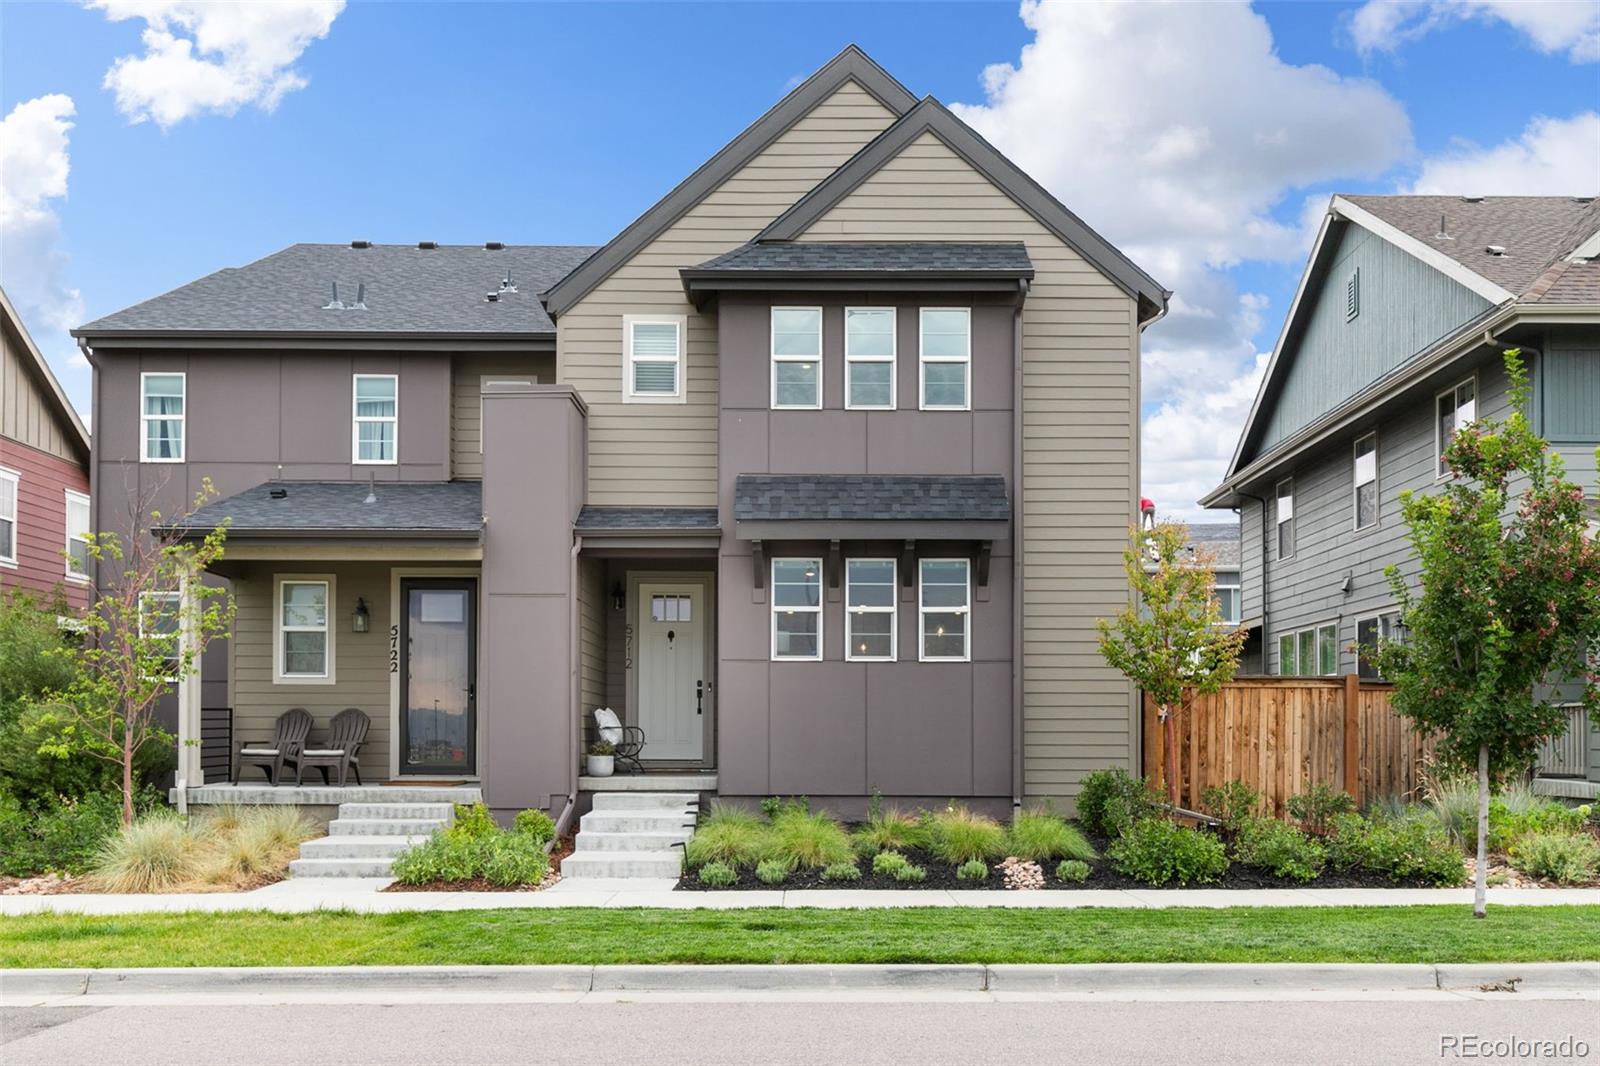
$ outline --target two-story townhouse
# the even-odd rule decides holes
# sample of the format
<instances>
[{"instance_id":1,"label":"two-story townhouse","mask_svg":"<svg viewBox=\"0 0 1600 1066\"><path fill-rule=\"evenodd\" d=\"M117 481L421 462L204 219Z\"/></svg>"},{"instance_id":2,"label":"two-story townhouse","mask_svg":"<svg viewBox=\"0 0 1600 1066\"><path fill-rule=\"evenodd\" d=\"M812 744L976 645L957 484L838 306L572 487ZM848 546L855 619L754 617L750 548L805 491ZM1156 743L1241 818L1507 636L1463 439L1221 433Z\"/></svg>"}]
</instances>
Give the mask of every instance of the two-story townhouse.
<instances>
[{"instance_id":1,"label":"two-story townhouse","mask_svg":"<svg viewBox=\"0 0 1600 1066\"><path fill-rule=\"evenodd\" d=\"M88 535L91 528L89 486L90 439L83 424L7 295L0 289L0 591L24 588L44 598L80 607L89 602Z\"/></svg>"},{"instance_id":2,"label":"two-story townhouse","mask_svg":"<svg viewBox=\"0 0 1600 1066\"><path fill-rule=\"evenodd\" d=\"M367 779L480 782L492 808L566 807L607 783L578 775L595 708L609 707L645 734L642 763L662 783L737 799L801 793L841 811L861 811L871 793L1008 810L1025 799L1071 799L1084 772L1138 760L1135 694L1096 654L1094 622L1127 602L1120 553L1136 516L1139 336L1170 295L931 97L920 101L853 46L813 75L604 247L301 245L201 280L79 329L97 371L97 514L132 482L187 494L209 476L224 494L195 523L232 522L221 575L239 601L226 685L236 733L263 738L284 708L307 706L319 725L348 705L373 719ZM201 695L193 683L180 694L179 735L195 736ZM192 754L179 774L192 785L204 776Z\"/></svg>"},{"instance_id":3,"label":"two-story townhouse","mask_svg":"<svg viewBox=\"0 0 1600 1066\"><path fill-rule=\"evenodd\" d=\"M1480 417L1504 417L1510 409L1503 351L1520 347L1531 374L1534 425L1564 458L1569 475L1597 498L1596 446L1600 444L1600 200L1583 197L1334 196L1224 482L1201 503L1239 510L1243 524L1244 621L1260 634L1268 673L1377 676L1360 650L1394 631L1398 616L1384 569L1394 564L1413 582L1419 570L1400 516L1399 492L1436 492L1448 476L1441 454L1454 429ZM1567 741L1551 748L1542 767L1542 788L1575 796L1594 795L1600 781L1600 738L1576 714Z\"/></svg>"}]
</instances>

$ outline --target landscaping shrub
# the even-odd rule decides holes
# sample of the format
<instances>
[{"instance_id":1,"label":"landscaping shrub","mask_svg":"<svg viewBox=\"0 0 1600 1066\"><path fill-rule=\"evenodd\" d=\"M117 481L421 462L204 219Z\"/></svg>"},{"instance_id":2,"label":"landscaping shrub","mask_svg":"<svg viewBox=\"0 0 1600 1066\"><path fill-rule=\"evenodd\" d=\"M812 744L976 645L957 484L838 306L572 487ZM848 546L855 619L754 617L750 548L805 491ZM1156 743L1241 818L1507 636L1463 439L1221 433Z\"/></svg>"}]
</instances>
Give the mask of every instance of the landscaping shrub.
<instances>
[{"instance_id":1,"label":"landscaping shrub","mask_svg":"<svg viewBox=\"0 0 1600 1066\"><path fill-rule=\"evenodd\" d=\"M1145 777L1134 777L1122 768L1090 772L1083 780L1077 801L1079 820L1088 832L1115 839L1136 823L1157 814L1161 809L1160 800Z\"/></svg>"},{"instance_id":2,"label":"landscaping shrub","mask_svg":"<svg viewBox=\"0 0 1600 1066\"><path fill-rule=\"evenodd\" d=\"M980 881L986 879L989 873L989 866L982 861L974 859L963 863L957 868L956 875L959 880L973 880Z\"/></svg>"},{"instance_id":3,"label":"landscaping shrub","mask_svg":"<svg viewBox=\"0 0 1600 1066\"><path fill-rule=\"evenodd\" d=\"M1262 794L1238 779L1205 789L1201 795L1201 809L1217 819L1226 833L1235 836L1249 820L1255 817L1262 798Z\"/></svg>"},{"instance_id":4,"label":"landscaping shrub","mask_svg":"<svg viewBox=\"0 0 1600 1066\"><path fill-rule=\"evenodd\" d=\"M1091 869L1087 862L1073 859L1060 862L1056 869L1056 875L1059 880L1069 883L1082 883L1090 877Z\"/></svg>"},{"instance_id":5,"label":"landscaping shrub","mask_svg":"<svg viewBox=\"0 0 1600 1066\"><path fill-rule=\"evenodd\" d=\"M1037 861L1049 859L1093 859L1097 854L1079 830L1058 816L1048 811L1024 812L1017 813L1008 833L1006 848L1008 854L1021 858Z\"/></svg>"},{"instance_id":6,"label":"landscaping shrub","mask_svg":"<svg viewBox=\"0 0 1600 1066\"><path fill-rule=\"evenodd\" d=\"M543 843L554 839L556 834L555 822L545 811L536 809L526 809L516 815L513 822L513 832L527 835Z\"/></svg>"},{"instance_id":7,"label":"landscaping shrub","mask_svg":"<svg viewBox=\"0 0 1600 1066\"><path fill-rule=\"evenodd\" d=\"M540 884L548 871L549 860L544 847L550 838L541 834L547 820L539 811L520 811L510 831L499 828L483 803L457 806L455 821L448 827L433 834L427 841L395 857L391 873L401 884L416 885L484 880L501 887Z\"/></svg>"},{"instance_id":8,"label":"landscaping shrub","mask_svg":"<svg viewBox=\"0 0 1600 1066\"><path fill-rule=\"evenodd\" d=\"M1309 791L1291 796L1285 804L1290 816L1296 819L1307 832L1324 836L1332 829L1332 821L1336 816L1353 812L1356 806L1353 797L1324 783L1316 783Z\"/></svg>"},{"instance_id":9,"label":"landscaping shrub","mask_svg":"<svg viewBox=\"0 0 1600 1066\"><path fill-rule=\"evenodd\" d=\"M1136 823L1116 840L1109 851L1117 871L1151 885L1162 885L1174 882L1181 885L1218 880L1227 869L1229 862L1224 845L1213 836L1180 826L1162 818L1147 818Z\"/></svg>"},{"instance_id":10,"label":"landscaping shrub","mask_svg":"<svg viewBox=\"0 0 1600 1066\"><path fill-rule=\"evenodd\" d=\"M497 834L474 841L470 844L480 861L480 875L491 884L504 887L540 884L548 871L549 860L543 849L543 841L531 834L511 832Z\"/></svg>"},{"instance_id":11,"label":"landscaping shrub","mask_svg":"<svg viewBox=\"0 0 1600 1066\"><path fill-rule=\"evenodd\" d=\"M1538 832L1521 836L1508 855L1513 866L1526 875L1562 884L1586 883L1600 876L1600 843L1585 834L1554 832Z\"/></svg>"},{"instance_id":12,"label":"landscaping shrub","mask_svg":"<svg viewBox=\"0 0 1600 1066\"><path fill-rule=\"evenodd\" d=\"M471 838L450 835L447 831L438 831L423 843L394 857L391 873L399 883L409 885L470 881L476 877L480 868L479 857L484 849L477 847Z\"/></svg>"},{"instance_id":13,"label":"landscaping shrub","mask_svg":"<svg viewBox=\"0 0 1600 1066\"><path fill-rule=\"evenodd\" d=\"M454 819L445 832L457 839L474 839L489 836L499 831L498 826L486 805L481 801L470 805L462 804L454 804Z\"/></svg>"},{"instance_id":14,"label":"landscaping shrub","mask_svg":"<svg viewBox=\"0 0 1600 1066\"><path fill-rule=\"evenodd\" d=\"M1266 869L1277 876L1300 881L1311 881L1321 874L1327 859L1327 849L1318 841L1282 822L1271 818L1252 818L1241 826L1233 842L1234 856L1241 863Z\"/></svg>"},{"instance_id":15,"label":"landscaping shrub","mask_svg":"<svg viewBox=\"0 0 1600 1066\"><path fill-rule=\"evenodd\" d=\"M893 871L892 875L895 880L901 882L923 882L926 877L926 870L922 867L908 862Z\"/></svg>"},{"instance_id":16,"label":"landscaping shrub","mask_svg":"<svg viewBox=\"0 0 1600 1066\"><path fill-rule=\"evenodd\" d=\"M71 613L65 603L47 601L26 590L14 589L0 592L0 731L12 724L25 706L47 692L63 690L72 682L74 671L72 660L61 654L73 637L57 623L57 616Z\"/></svg>"},{"instance_id":17,"label":"landscaping shrub","mask_svg":"<svg viewBox=\"0 0 1600 1066\"><path fill-rule=\"evenodd\" d=\"M15 707L7 724L0 727L0 786L30 807L41 809L59 797L79 798L102 792L118 792L121 782L121 771L119 765L83 752L64 757L39 753L40 745L58 737L64 726L57 711L49 704L28 704ZM150 788L175 764L175 749L169 738L153 739L141 746L135 756L135 785Z\"/></svg>"},{"instance_id":18,"label":"landscaping shrub","mask_svg":"<svg viewBox=\"0 0 1600 1066\"><path fill-rule=\"evenodd\" d=\"M965 806L952 804L944 810L928 814L923 823L927 849L942 861L955 866L973 859L986 860L1004 857L1007 842L1006 831L995 820L972 811Z\"/></svg>"},{"instance_id":19,"label":"landscaping shrub","mask_svg":"<svg viewBox=\"0 0 1600 1066\"><path fill-rule=\"evenodd\" d=\"M854 838L857 851L863 855L871 855L881 851L923 847L926 842L926 834L920 822L911 816L892 808L888 810L876 810L869 814L868 821L857 829Z\"/></svg>"},{"instance_id":20,"label":"landscaping shrub","mask_svg":"<svg viewBox=\"0 0 1600 1066\"><path fill-rule=\"evenodd\" d=\"M94 878L104 890L119 893L145 893L169 891L181 885L198 879L201 868L197 837L181 817L171 812L153 812L106 839L94 864Z\"/></svg>"},{"instance_id":21,"label":"landscaping shrub","mask_svg":"<svg viewBox=\"0 0 1600 1066\"><path fill-rule=\"evenodd\" d=\"M777 884L782 882L789 876L791 869L785 861L775 858L761 860L757 865L756 872L757 879L766 884Z\"/></svg>"},{"instance_id":22,"label":"landscaping shrub","mask_svg":"<svg viewBox=\"0 0 1600 1066\"><path fill-rule=\"evenodd\" d=\"M1327 847L1329 859L1338 869L1360 868L1382 874L1393 880L1418 879L1437 886L1454 886L1463 883L1465 873L1460 850L1437 824L1422 820L1368 820L1357 813L1335 815Z\"/></svg>"},{"instance_id":23,"label":"landscaping shrub","mask_svg":"<svg viewBox=\"0 0 1600 1066\"><path fill-rule=\"evenodd\" d=\"M858 866L853 862L846 863L834 863L824 868L821 876L823 880L831 882L859 881L862 875Z\"/></svg>"},{"instance_id":24,"label":"landscaping shrub","mask_svg":"<svg viewBox=\"0 0 1600 1066\"><path fill-rule=\"evenodd\" d=\"M881 875L893 875L896 871L911 864L904 854L894 851L883 851L874 856L872 860L872 869L874 874Z\"/></svg>"},{"instance_id":25,"label":"landscaping shrub","mask_svg":"<svg viewBox=\"0 0 1600 1066\"><path fill-rule=\"evenodd\" d=\"M781 810L771 821L770 830L774 854L792 868L822 868L835 863L851 861L856 854L849 835L837 821L825 813L812 814L802 808L789 806Z\"/></svg>"},{"instance_id":26,"label":"landscaping shrub","mask_svg":"<svg viewBox=\"0 0 1600 1066\"><path fill-rule=\"evenodd\" d=\"M47 872L75 875L87 873L93 866L102 846L120 827L121 801L119 796L108 792L91 793L76 799L53 796L35 808L26 807L17 798L0 790L0 875L27 876Z\"/></svg>"},{"instance_id":27,"label":"landscaping shrub","mask_svg":"<svg viewBox=\"0 0 1600 1066\"><path fill-rule=\"evenodd\" d=\"M1570 807L1556 801L1541 798L1530 804L1508 803L1503 795L1491 798L1489 828L1489 848L1498 851L1508 851L1524 836L1544 834L1573 834L1581 830L1590 813L1588 806ZM1475 852L1476 841L1474 831L1470 844Z\"/></svg>"},{"instance_id":28,"label":"landscaping shrub","mask_svg":"<svg viewBox=\"0 0 1600 1066\"><path fill-rule=\"evenodd\" d=\"M726 887L737 883L737 874L735 868L725 862L713 861L700 866L697 877L701 883L713 887Z\"/></svg>"},{"instance_id":29,"label":"landscaping shrub","mask_svg":"<svg viewBox=\"0 0 1600 1066\"><path fill-rule=\"evenodd\" d=\"M771 827L756 815L733 806L713 805L685 847L686 862L692 870L711 862L720 862L735 868L755 866L762 858L771 857L775 852Z\"/></svg>"}]
</instances>

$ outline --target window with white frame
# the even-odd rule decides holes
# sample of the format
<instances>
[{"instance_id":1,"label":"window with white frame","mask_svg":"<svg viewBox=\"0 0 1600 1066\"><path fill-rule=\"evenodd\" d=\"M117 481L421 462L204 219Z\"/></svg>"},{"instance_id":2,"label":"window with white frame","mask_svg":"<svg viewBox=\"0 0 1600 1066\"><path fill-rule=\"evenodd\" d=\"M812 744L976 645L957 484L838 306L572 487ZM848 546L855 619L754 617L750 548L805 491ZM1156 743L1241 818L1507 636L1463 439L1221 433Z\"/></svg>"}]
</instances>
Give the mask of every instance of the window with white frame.
<instances>
[{"instance_id":1,"label":"window with white frame","mask_svg":"<svg viewBox=\"0 0 1600 1066\"><path fill-rule=\"evenodd\" d=\"M819 409L821 405L822 312L820 307L775 307L771 311L771 347L772 387L771 404L774 409Z\"/></svg>"},{"instance_id":2,"label":"window with white frame","mask_svg":"<svg viewBox=\"0 0 1600 1066\"><path fill-rule=\"evenodd\" d=\"M846 369L845 404L849 409L894 410L896 402L896 312L894 308L845 308L845 347Z\"/></svg>"},{"instance_id":3,"label":"window with white frame","mask_svg":"<svg viewBox=\"0 0 1600 1066\"><path fill-rule=\"evenodd\" d=\"M1436 439L1437 477L1443 478L1450 473L1443 454L1457 431L1476 420L1476 379L1469 379L1436 396Z\"/></svg>"},{"instance_id":4,"label":"window with white frame","mask_svg":"<svg viewBox=\"0 0 1600 1066\"><path fill-rule=\"evenodd\" d=\"M1378 506L1377 436L1375 432L1356 439L1354 446L1353 469L1354 496L1353 505L1355 530L1362 530L1375 525L1378 520Z\"/></svg>"},{"instance_id":5,"label":"window with white frame","mask_svg":"<svg viewBox=\"0 0 1600 1066\"><path fill-rule=\"evenodd\" d=\"M90 502L88 496L72 490L65 490L65 558L67 576L79 580L86 580L88 575L89 549Z\"/></svg>"},{"instance_id":6,"label":"window with white frame","mask_svg":"<svg viewBox=\"0 0 1600 1066\"><path fill-rule=\"evenodd\" d=\"M970 410L970 308L921 308L919 315L919 353L921 404L923 410Z\"/></svg>"},{"instance_id":7,"label":"window with white frame","mask_svg":"<svg viewBox=\"0 0 1600 1066\"><path fill-rule=\"evenodd\" d=\"M624 369L623 401L633 403L683 403L686 396L686 377L684 363L687 326L687 316L628 315L623 317Z\"/></svg>"},{"instance_id":8,"label":"window with white frame","mask_svg":"<svg viewBox=\"0 0 1600 1066\"><path fill-rule=\"evenodd\" d=\"M142 462L183 462L185 455L186 375L182 373L141 373Z\"/></svg>"},{"instance_id":9,"label":"window with white frame","mask_svg":"<svg viewBox=\"0 0 1600 1066\"><path fill-rule=\"evenodd\" d=\"M1356 639L1359 676L1365 679L1380 679L1381 675L1373 657L1381 642L1398 639L1399 627L1399 614L1395 611L1387 611L1356 620Z\"/></svg>"},{"instance_id":10,"label":"window with white frame","mask_svg":"<svg viewBox=\"0 0 1600 1066\"><path fill-rule=\"evenodd\" d=\"M921 661L966 661L970 659L970 564L968 559L924 559L919 561L919 611L920 633L919 657Z\"/></svg>"},{"instance_id":11,"label":"window with white frame","mask_svg":"<svg viewBox=\"0 0 1600 1066\"><path fill-rule=\"evenodd\" d=\"M1285 676L1332 676L1338 673L1337 625L1329 623L1281 634L1279 638L1278 674Z\"/></svg>"},{"instance_id":12,"label":"window with white frame","mask_svg":"<svg viewBox=\"0 0 1600 1066\"><path fill-rule=\"evenodd\" d=\"M18 523L20 474L0 467L0 566L15 568L18 564Z\"/></svg>"},{"instance_id":13,"label":"window with white frame","mask_svg":"<svg viewBox=\"0 0 1600 1066\"><path fill-rule=\"evenodd\" d=\"M334 642L331 621L333 613L333 584L331 578L282 577L277 579L275 589L275 648L274 681L280 683L332 683Z\"/></svg>"},{"instance_id":14,"label":"window with white frame","mask_svg":"<svg viewBox=\"0 0 1600 1066\"><path fill-rule=\"evenodd\" d=\"M853 661L893 661L896 657L897 604L896 583L896 560L889 559L851 559L846 561L846 659Z\"/></svg>"},{"instance_id":15,"label":"window with white frame","mask_svg":"<svg viewBox=\"0 0 1600 1066\"><path fill-rule=\"evenodd\" d=\"M1242 595L1241 576L1239 571L1217 571L1214 576L1216 597L1219 604L1222 623L1229 625L1238 625L1242 618Z\"/></svg>"},{"instance_id":16,"label":"window with white frame","mask_svg":"<svg viewBox=\"0 0 1600 1066\"><path fill-rule=\"evenodd\" d=\"M353 461L358 464L391 465L397 463L398 377L392 374L354 374L353 382Z\"/></svg>"},{"instance_id":17,"label":"window with white frame","mask_svg":"<svg viewBox=\"0 0 1600 1066\"><path fill-rule=\"evenodd\" d=\"M820 558L774 558L771 565L772 659L777 660L822 660L822 567Z\"/></svg>"},{"instance_id":18,"label":"window with white frame","mask_svg":"<svg viewBox=\"0 0 1600 1066\"><path fill-rule=\"evenodd\" d=\"M1277 537L1277 554L1279 559L1290 559L1295 553L1294 488L1293 478L1288 478L1277 483L1276 490L1276 507L1275 514Z\"/></svg>"},{"instance_id":19,"label":"window with white frame","mask_svg":"<svg viewBox=\"0 0 1600 1066\"><path fill-rule=\"evenodd\" d=\"M139 630L141 638L147 640L153 654L159 657L162 663L158 672L148 676L170 681L176 680L181 662L180 641L181 593L152 591L139 593Z\"/></svg>"}]
</instances>

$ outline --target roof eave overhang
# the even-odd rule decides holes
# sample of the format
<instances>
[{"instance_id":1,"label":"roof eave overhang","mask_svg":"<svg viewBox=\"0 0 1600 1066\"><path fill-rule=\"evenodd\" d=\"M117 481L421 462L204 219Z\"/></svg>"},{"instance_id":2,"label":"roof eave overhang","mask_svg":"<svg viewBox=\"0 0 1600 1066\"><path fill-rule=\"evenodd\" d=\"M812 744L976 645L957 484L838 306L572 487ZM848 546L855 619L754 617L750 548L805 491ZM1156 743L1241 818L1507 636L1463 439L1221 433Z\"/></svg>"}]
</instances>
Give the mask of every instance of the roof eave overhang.
<instances>
[{"instance_id":1,"label":"roof eave overhang","mask_svg":"<svg viewBox=\"0 0 1600 1066\"><path fill-rule=\"evenodd\" d=\"M357 541L366 540L388 542L402 541L463 543L480 541L483 530L307 528L252 528L240 529L231 527L227 529L226 542L231 545L235 542L294 541ZM168 526L152 527L152 531L164 535L175 535L185 541L196 541L204 538L211 531Z\"/></svg>"},{"instance_id":2,"label":"roof eave overhang","mask_svg":"<svg viewBox=\"0 0 1600 1066\"><path fill-rule=\"evenodd\" d=\"M172 348L226 348L323 349L439 350L554 351L556 331L470 332L382 331L218 331L177 330L122 330L98 331L91 327L72 330L72 335L97 349L165 347Z\"/></svg>"},{"instance_id":3,"label":"roof eave overhang","mask_svg":"<svg viewBox=\"0 0 1600 1066\"><path fill-rule=\"evenodd\" d=\"M989 541L1006 538L1010 525L1009 519L989 520L928 520L893 518L889 519L746 519L735 522L735 538L742 541L823 540L921 540Z\"/></svg>"}]
</instances>

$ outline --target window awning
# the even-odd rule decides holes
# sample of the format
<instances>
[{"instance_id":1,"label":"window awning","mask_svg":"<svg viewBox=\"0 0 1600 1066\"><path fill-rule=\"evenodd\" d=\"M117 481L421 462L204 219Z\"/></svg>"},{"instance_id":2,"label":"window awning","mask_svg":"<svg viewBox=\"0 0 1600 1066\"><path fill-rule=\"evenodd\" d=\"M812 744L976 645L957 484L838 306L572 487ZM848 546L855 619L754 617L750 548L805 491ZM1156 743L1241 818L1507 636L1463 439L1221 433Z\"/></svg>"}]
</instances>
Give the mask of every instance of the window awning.
<instances>
[{"instance_id":1,"label":"window awning","mask_svg":"<svg viewBox=\"0 0 1600 1066\"><path fill-rule=\"evenodd\" d=\"M1036 273L1023 243L1015 242L973 243L938 242L861 243L768 242L747 244L701 264L679 270L688 297L699 305L717 291L737 290L756 291L802 290L809 291L1018 291Z\"/></svg>"}]
</instances>

